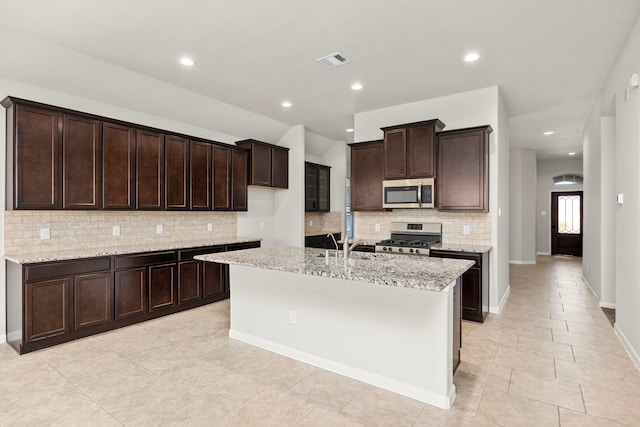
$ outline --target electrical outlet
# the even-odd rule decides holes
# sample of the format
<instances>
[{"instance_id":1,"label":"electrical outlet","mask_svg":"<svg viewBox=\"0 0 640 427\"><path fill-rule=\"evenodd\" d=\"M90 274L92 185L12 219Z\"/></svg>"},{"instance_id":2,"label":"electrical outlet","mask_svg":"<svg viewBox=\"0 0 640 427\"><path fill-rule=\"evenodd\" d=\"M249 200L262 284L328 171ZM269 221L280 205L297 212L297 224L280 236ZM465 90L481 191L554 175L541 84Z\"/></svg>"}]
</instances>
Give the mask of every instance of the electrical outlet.
<instances>
[{"instance_id":1,"label":"electrical outlet","mask_svg":"<svg viewBox=\"0 0 640 427\"><path fill-rule=\"evenodd\" d=\"M471 231L471 230L470 226L466 225L464 226L463 227L463 234L465 235L469 235Z\"/></svg>"},{"instance_id":2,"label":"electrical outlet","mask_svg":"<svg viewBox=\"0 0 640 427\"><path fill-rule=\"evenodd\" d=\"M310 220L309 222L309 226L313 226L313 220Z\"/></svg>"},{"instance_id":3,"label":"electrical outlet","mask_svg":"<svg viewBox=\"0 0 640 427\"><path fill-rule=\"evenodd\" d=\"M290 310L290 324L295 325L297 324L297 311L293 310Z\"/></svg>"},{"instance_id":4,"label":"electrical outlet","mask_svg":"<svg viewBox=\"0 0 640 427\"><path fill-rule=\"evenodd\" d=\"M161 224L157 224L156 229L156 233L159 234L163 234L163 225Z\"/></svg>"},{"instance_id":5,"label":"electrical outlet","mask_svg":"<svg viewBox=\"0 0 640 427\"><path fill-rule=\"evenodd\" d=\"M381 228L379 223L375 224L375 230L376 232L380 232L380 230Z\"/></svg>"},{"instance_id":6,"label":"electrical outlet","mask_svg":"<svg viewBox=\"0 0 640 427\"><path fill-rule=\"evenodd\" d=\"M50 228L41 228L40 231L40 236L41 240L50 240L51 236L50 235Z\"/></svg>"},{"instance_id":7,"label":"electrical outlet","mask_svg":"<svg viewBox=\"0 0 640 427\"><path fill-rule=\"evenodd\" d=\"M264 228L264 221L261 220L259 224L260 228Z\"/></svg>"},{"instance_id":8,"label":"electrical outlet","mask_svg":"<svg viewBox=\"0 0 640 427\"><path fill-rule=\"evenodd\" d=\"M213 231L213 225L212 223L208 223L207 226L207 230L209 231Z\"/></svg>"},{"instance_id":9,"label":"electrical outlet","mask_svg":"<svg viewBox=\"0 0 640 427\"><path fill-rule=\"evenodd\" d=\"M120 236L121 233L120 226L116 226L118 225L112 227L112 235L115 236Z\"/></svg>"}]
</instances>

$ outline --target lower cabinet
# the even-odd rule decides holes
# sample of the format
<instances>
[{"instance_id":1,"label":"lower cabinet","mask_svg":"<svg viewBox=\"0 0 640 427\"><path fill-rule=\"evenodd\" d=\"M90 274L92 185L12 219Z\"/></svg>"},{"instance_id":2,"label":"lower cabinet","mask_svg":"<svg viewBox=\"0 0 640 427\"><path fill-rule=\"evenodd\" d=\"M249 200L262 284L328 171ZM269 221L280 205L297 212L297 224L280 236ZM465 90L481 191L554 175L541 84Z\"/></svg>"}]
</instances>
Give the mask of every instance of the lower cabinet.
<instances>
[{"instance_id":1,"label":"lower cabinet","mask_svg":"<svg viewBox=\"0 0 640 427\"><path fill-rule=\"evenodd\" d=\"M21 354L135 323L217 301L229 297L228 265L200 261L194 259L195 255L260 247L260 241L163 251L21 265L7 260L7 342Z\"/></svg>"},{"instance_id":2,"label":"lower cabinet","mask_svg":"<svg viewBox=\"0 0 640 427\"><path fill-rule=\"evenodd\" d=\"M461 279L459 278L454 288L453 297L453 369L454 375L460 363L461 357L461 344L462 340L461 325Z\"/></svg>"},{"instance_id":3,"label":"lower cabinet","mask_svg":"<svg viewBox=\"0 0 640 427\"><path fill-rule=\"evenodd\" d=\"M431 249L430 256L442 258L463 259L471 260L476 263L460 277L462 284L461 288L462 318L465 320L483 322L488 313L489 301L489 273L488 252L483 253L451 251L435 249Z\"/></svg>"},{"instance_id":4,"label":"lower cabinet","mask_svg":"<svg viewBox=\"0 0 640 427\"><path fill-rule=\"evenodd\" d=\"M327 249L335 249L335 244L332 238L327 235L329 234L322 234L318 235L310 235L305 237L305 247ZM341 233L332 233L336 240L337 241L341 240Z\"/></svg>"}]
</instances>

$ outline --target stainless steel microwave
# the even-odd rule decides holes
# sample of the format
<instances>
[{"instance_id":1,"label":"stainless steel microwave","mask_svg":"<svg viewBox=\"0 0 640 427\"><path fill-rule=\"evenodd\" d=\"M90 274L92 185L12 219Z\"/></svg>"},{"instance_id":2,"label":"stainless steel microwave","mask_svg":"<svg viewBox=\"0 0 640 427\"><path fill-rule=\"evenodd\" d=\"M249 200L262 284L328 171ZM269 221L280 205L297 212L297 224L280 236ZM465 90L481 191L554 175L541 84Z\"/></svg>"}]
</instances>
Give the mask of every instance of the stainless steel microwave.
<instances>
[{"instance_id":1,"label":"stainless steel microwave","mask_svg":"<svg viewBox=\"0 0 640 427\"><path fill-rule=\"evenodd\" d=\"M420 179L398 180L387 180L383 181L383 208L435 208L435 187L433 178L424 178Z\"/></svg>"}]
</instances>

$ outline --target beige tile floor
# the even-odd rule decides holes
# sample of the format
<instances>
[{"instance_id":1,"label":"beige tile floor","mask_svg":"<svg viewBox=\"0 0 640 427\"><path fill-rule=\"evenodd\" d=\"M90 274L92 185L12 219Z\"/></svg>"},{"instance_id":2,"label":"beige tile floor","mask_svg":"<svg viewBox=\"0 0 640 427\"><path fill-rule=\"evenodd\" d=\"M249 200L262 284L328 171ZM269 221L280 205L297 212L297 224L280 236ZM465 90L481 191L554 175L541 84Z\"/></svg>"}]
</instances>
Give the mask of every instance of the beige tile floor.
<instances>
[{"instance_id":1,"label":"beige tile floor","mask_svg":"<svg viewBox=\"0 0 640 427\"><path fill-rule=\"evenodd\" d=\"M0 345L0 425L4 427L29 425L94 426L142 425L237 426L528 426L593 426L640 425L640 373L626 353L590 291L582 284L580 259L540 256L536 266L510 266L511 294L501 315L489 315L485 324L463 322L463 361L454 378L458 395L453 409L446 411L234 341L227 337L229 305L226 301L19 357L7 344Z\"/></svg>"}]
</instances>

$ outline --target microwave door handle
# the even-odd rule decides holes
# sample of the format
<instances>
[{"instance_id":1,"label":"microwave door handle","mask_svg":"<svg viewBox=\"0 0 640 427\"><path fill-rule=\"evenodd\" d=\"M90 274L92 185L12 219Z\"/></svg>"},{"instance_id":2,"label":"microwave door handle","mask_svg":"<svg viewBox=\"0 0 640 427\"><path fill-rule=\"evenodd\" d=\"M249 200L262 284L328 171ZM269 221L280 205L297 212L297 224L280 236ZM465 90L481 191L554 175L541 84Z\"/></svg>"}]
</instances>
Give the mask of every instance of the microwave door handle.
<instances>
[{"instance_id":1,"label":"microwave door handle","mask_svg":"<svg viewBox=\"0 0 640 427\"><path fill-rule=\"evenodd\" d=\"M422 184L418 184L418 205L421 209L422 205Z\"/></svg>"}]
</instances>

